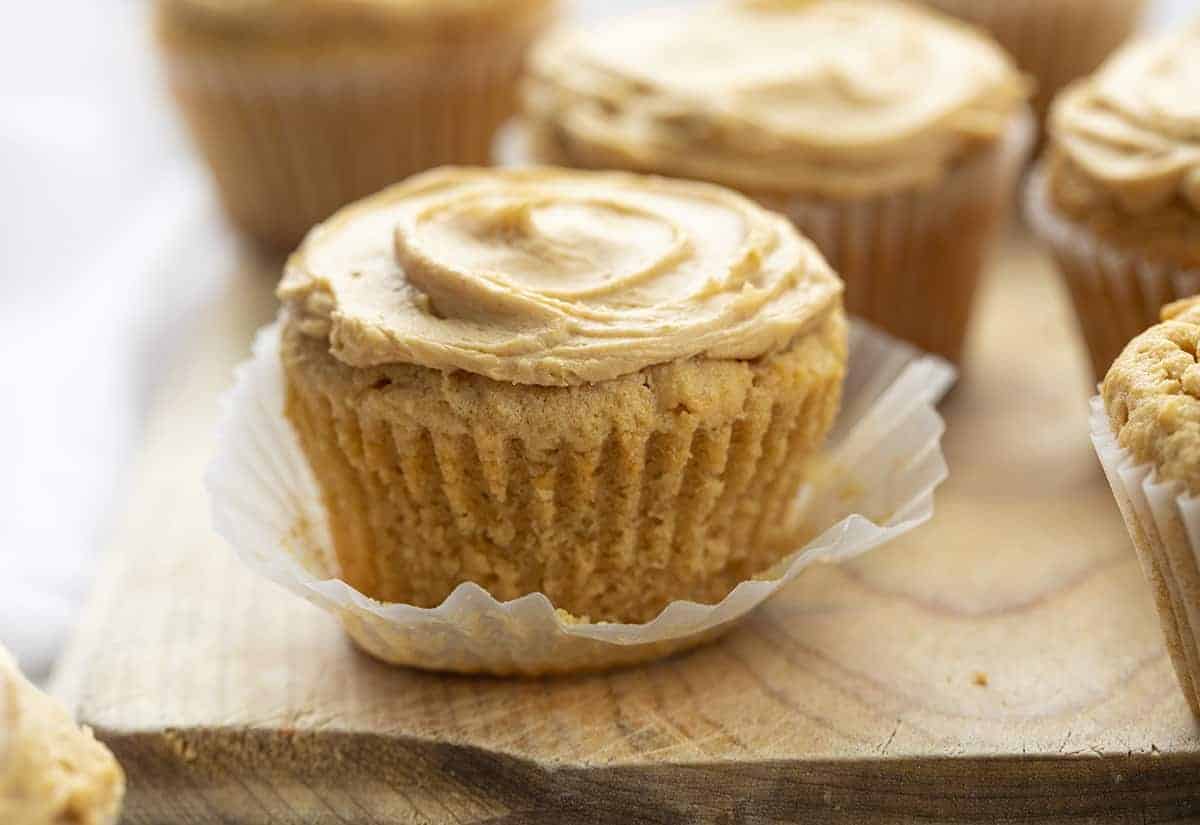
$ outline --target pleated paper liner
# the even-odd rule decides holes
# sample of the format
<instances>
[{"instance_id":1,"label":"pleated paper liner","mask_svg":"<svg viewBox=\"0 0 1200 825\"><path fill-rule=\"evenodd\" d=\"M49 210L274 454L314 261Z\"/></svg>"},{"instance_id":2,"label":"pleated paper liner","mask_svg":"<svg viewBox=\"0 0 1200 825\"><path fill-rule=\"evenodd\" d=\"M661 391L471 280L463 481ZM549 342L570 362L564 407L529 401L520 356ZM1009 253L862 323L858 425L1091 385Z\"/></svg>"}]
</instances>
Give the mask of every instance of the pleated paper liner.
<instances>
[{"instance_id":1,"label":"pleated paper liner","mask_svg":"<svg viewBox=\"0 0 1200 825\"><path fill-rule=\"evenodd\" d=\"M1200 293L1200 269L1183 269L1118 248L1085 227L1057 214L1050 201L1045 171L1038 167L1031 175L1025 194L1026 215L1032 228L1048 245L1068 286L1097 380L1101 378L1131 339L1160 321L1160 310L1165 304Z\"/></svg>"},{"instance_id":2,"label":"pleated paper liner","mask_svg":"<svg viewBox=\"0 0 1200 825\"><path fill-rule=\"evenodd\" d=\"M955 379L951 366L856 321L851 325L851 353L842 411L808 484L799 492L791 519L798 543L794 552L755 579L741 582L717 605L677 600L646 624L581 622L559 610L540 592L502 603L473 583L460 584L437 608L375 602L339 579L319 489L284 412L285 386L279 351L279 322L259 332L251 359L240 368L218 432L217 449L206 479L216 529L252 569L335 615L358 645L383 661L434 670L528 675L602 669L656 658L718 637L815 562L844 562L918 527L933 515L933 491L948 475L940 445L944 425L934 406Z\"/></svg>"},{"instance_id":3,"label":"pleated paper liner","mask_svg":"<svg viewBox=\"0 0 1200 825\"><path fill-rule=\"evenodd\" d=\"M846 283L846 310L923 349L957 362L961 358L978 286L989 252L1010 214L1014 191L1031 149L1035 126L1032 116L1023 111L993 148L953 169L936 185L866 198L841 200L801 195L750 195L790 218L803 234L813 240Z\"/></svg>"},{"instance_id":4,"label":"pleated paper liner","mask_svg":"<svg viewBox=\"0 0 1200 825\"><path fill-rule=\"evenodd\" d=\"M1157 479L1153 465L1138 463L1131 453L1119 446L1100 397L1091 400L1091 430L1092 440L1138 554L1144 572L1153 592L1166 643L1180 683L1194 714L1200 718L1200 556L1200 497L1191 496L1181 482L1165 482Z\"/></svg>"}]
</instances>

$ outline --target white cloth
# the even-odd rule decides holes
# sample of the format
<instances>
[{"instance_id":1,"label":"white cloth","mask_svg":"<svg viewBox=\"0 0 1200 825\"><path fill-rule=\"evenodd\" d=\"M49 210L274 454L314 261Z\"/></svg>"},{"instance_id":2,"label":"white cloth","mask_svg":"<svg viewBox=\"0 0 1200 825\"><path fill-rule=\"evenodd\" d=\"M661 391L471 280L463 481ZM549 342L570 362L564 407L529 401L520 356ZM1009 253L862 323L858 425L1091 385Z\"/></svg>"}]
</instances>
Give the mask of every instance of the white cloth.
<instances>
[{"instance_id":1,"label":"white cloth","mask_svg":"<svg viewBox=\"0 0 1200 825\"><path fill-rule=\"evenodd\" d=\"M0 203L0 323L5 343L0 348L0 627L0 639L35 678L44 676L85 595L96 547L139 428L140 415L154 378L152 363L161 363L160 323L181 312L203 277L159 290L152 275L162 274L167 245L209 208L206 182L187 156L172 124L145 36L142 5L82 0L63 4L23 4L0 30L0 178L5 196Z\"/></svg>"}]
</instances>

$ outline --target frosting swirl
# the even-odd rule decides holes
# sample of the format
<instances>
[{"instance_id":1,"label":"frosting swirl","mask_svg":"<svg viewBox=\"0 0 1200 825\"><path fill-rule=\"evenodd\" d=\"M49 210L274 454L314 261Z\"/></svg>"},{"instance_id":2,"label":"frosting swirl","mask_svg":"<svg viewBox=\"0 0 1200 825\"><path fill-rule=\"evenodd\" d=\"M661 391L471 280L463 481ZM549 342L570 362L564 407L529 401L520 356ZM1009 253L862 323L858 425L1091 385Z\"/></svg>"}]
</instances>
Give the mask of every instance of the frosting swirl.
<instances>
[{"instance_id":1,"label":"frosting swirl","mask_svg":"<svg viewBox=\"0 0 1200 825\"><path fill-rule=\"evenodd\" d=\"M1182 30L1132 43L1113 56L1095 75L1069 89L1057 100L1051 117L1055 149L1090 186L1075 186L1076 196L1113 201L1124 211L1135 214L1150 212L1178 201L1200 214L1200 21Z\"/></svg>"},{"instance_id":2,"label":"frosting swirl","mask_svg":"<svg viewBox=\"0 0 1200 825\"><path fill-rule=\"evenodd\" d=\"M333 356L354 367L408 362L446 371L464 370L502 381L561 386L606 380L664 362L695 356L750 359L784 347L798 334L840 306L841 283L814 247L785 220L734 193L710 185L610 173L571 172L549 169L493 170L448 168L420 175L345 209L314 230L288 262L278 293L306 334L328 338Z\"/></svg>"},{"instance_id":3,"label":"frosting swirl","mask_svg":"<svg viewBox=\"0 0 1200 825\"><path fill-rule=\"evenodd\" d=\"M999 47L970 28L914 6L880 0L820 0L713 4L697 10L661 9L634 15L596 28L566 30L547 38L533 54L525 108L534 129L548 131L573 163L615 165L710 180L741 188L796 189L844 195L867 194L935 181L963 154L998 137L1021 107L1028 86Z\"/></svg>"}]
</instances>

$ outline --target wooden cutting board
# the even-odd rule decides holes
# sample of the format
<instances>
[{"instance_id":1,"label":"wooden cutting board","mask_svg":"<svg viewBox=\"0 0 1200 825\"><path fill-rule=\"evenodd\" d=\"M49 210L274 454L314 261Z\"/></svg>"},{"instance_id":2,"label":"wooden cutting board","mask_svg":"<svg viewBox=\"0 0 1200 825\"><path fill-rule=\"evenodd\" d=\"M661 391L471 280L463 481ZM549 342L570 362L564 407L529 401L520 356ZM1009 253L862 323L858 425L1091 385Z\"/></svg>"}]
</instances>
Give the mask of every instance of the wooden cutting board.
<instances>
[{"instance_id":1,"label":"wooden cutting board","mask_svg":"<svg viewBox=\"0 0 1200 825\"><path fill-rule=\"evenodd\" d=\"M225 823L603 823L1114 822L1200 821L1200 734L1175 683L1147 587L1087 439L1086 410L1089 384L1064 293L1043 257L1024 240L1011 240L988 278L964 381L944 405L950 473L932 525L849 566L816 568L721 643L651 666L599 676L532 681L441 676L384 666L355 651L329 616L244 570L210 528L201 476L209 456L218 400L257 326L274 316L269 273L231 273L222 296L198 317L189 350L159 401L130 497L81 629L61 668L56 688L115 751L129 775L129 825Z\"/></svg>"}]
</instances>

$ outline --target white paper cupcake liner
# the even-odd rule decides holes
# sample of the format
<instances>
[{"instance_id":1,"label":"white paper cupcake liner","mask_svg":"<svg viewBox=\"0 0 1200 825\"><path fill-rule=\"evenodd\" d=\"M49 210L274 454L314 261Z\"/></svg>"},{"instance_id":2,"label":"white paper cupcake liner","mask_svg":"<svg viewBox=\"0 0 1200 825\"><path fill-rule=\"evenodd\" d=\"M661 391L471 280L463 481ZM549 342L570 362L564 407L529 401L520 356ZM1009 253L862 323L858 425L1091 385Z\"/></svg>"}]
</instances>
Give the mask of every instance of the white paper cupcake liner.
<instances>
[{"instance_id":1,"label":"white paper cupcake liner","mask_svg":"<svg viewBox=\"0 0 1200 825\"><path fill-rule=\"evenodd\" d=\"M1130 452L1119 446L1100 397L1091 400L1091 432L1092 440L1136 549L1144 572L1152 588L1165 638L1180 684L1194 713L1200 718L1200 604L1200 497L1190 496L1183 483L1158 481L1153 465L1139 464Z\"/></svg>"},{"instance_id":2,"label":"white paper cupcake liner","mask_svg":"<svg viewBox=\"0 0 1200 825\"><path fill-rule=\"evenodd\" d=\"M851 351L843 408L812 481L798 496L795 516L798 535L815 536L759 579L742 582L717 605L674 602L646 624L579 623L557 610L543 593L500 603L474 583L461 584L436 608L376 602L339 580L318 486L284 412L285 388L277 322L258 333L252 358L240 367L219 428L216 453L206 478L216 529L252 569L338 617L357 644L387 662L446 671L533 674L605 668L660 656L719 635L814 563L845 561L887 542L927 521L933 513L933 491L948 476L940 444L944 424L933 407L954 380L954 368L855 321L851 329Z\"/></svg>"},{"instance_id":3,"label":"white paper cupcake liner","mask_svg":"<svg viewBox=\"0 0 1200 825\"><path fill-rule=\"evenodd\" d=\"M1093 365L1095 378L1101 378L1131 339L1160 321L1160 308L1170 302L1200 293L1200 269L1185 269L1149 259L1134 252L1118 248L1088 229L1057 214L1050 202L1045 171L1039 167L1030 175L1025 194L1026 216L1034 232L1049 245L1069 290Z\"/></svg>"}]
</instances>

